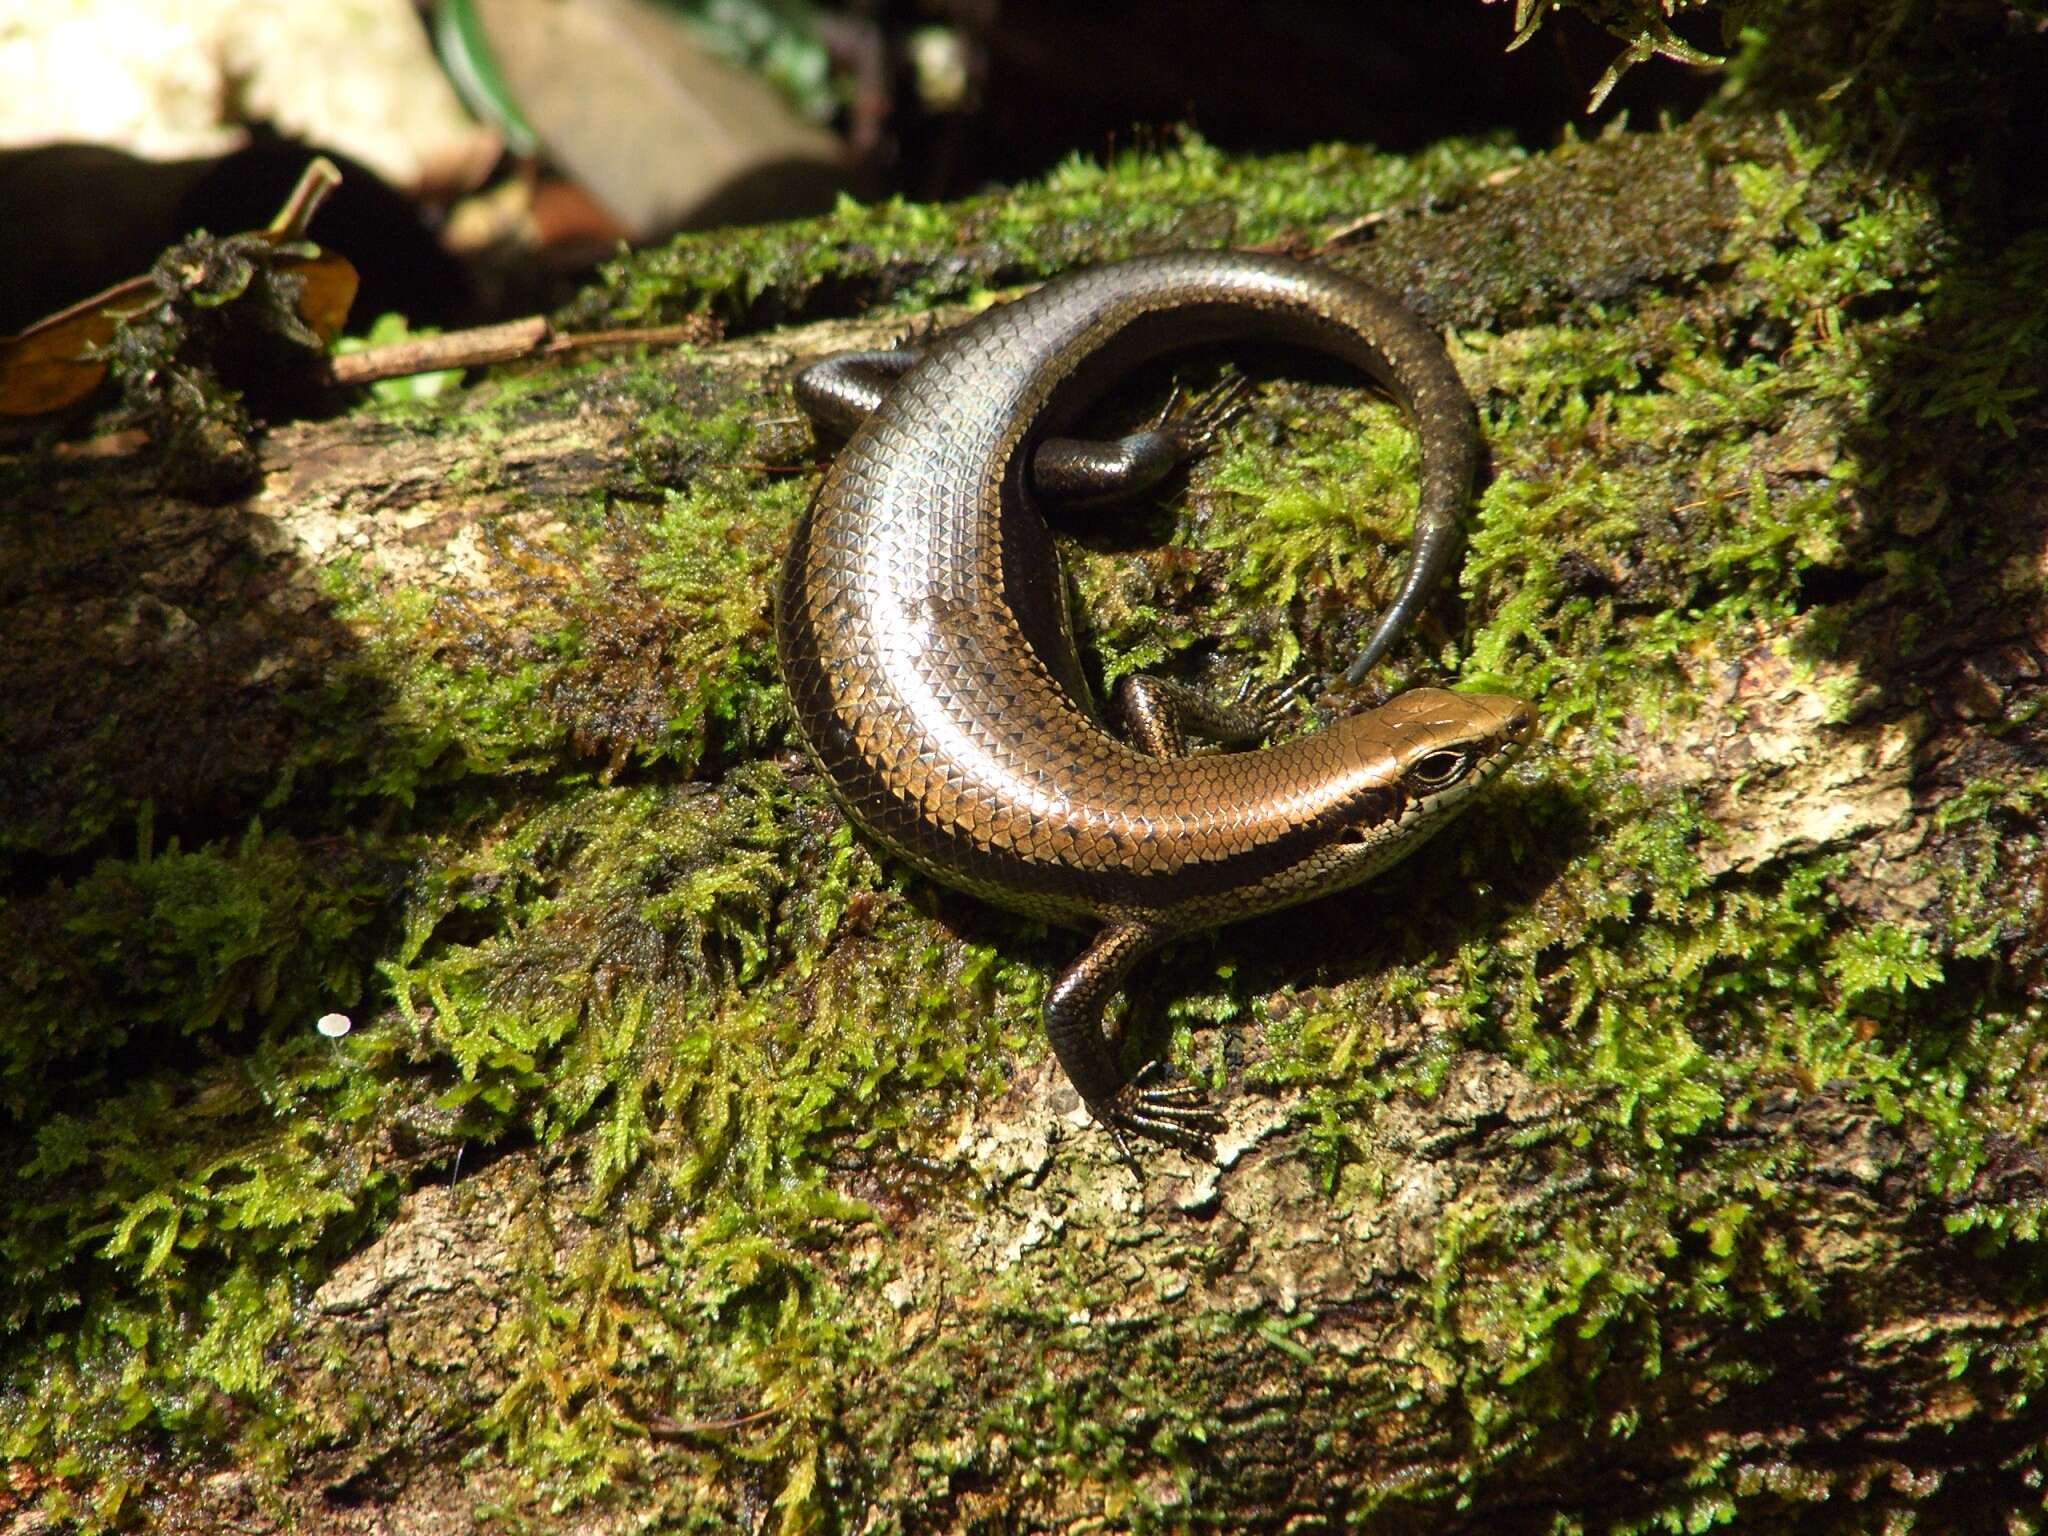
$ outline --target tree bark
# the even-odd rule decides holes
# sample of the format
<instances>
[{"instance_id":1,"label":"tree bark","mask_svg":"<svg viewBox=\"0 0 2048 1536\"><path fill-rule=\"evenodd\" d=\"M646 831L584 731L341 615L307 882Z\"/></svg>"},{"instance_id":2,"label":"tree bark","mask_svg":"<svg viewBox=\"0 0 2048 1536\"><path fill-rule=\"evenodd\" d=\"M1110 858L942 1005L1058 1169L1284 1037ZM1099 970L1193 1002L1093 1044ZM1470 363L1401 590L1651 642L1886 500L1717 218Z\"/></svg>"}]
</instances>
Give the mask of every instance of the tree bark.
<instances>
[{"instance_id":1,"label":"tree bark","mask_svg":"<svg viewBox=\"0 0 2048 1536\"><path fill-rule=\"evenodd\" d=\"M889 247L859 212L744 237L772 285L730 288L736 324L924 287L926 299L1124 249L1186 242L1286 244L1392 286L1444 328L1486 416L1493 466L1455 602L1391 676L1399 687L1460 674L1534 697L1548 743L1497 796L1374 889L1171 948L1134 986L1130 1029L1218 1087L1232 1126L1215 1169L1160 1153L1134 1181L1067 1089L1036 1031L1042 979L1075 945L878 862L841 822L780 714L764 601L782 535L816 472L780 384L792 360L899 335L899 319L811 322L670 355L516 372L439 404L359 409L268 433L260 492L226 507L165 498L124 442L6 462L5 585L9 1166L15 1174L0 1531L118 1518L170 1531L551 1529L1498 1531L2035 1529L2043 1517L2039 1392L2048 1363L2043 1161L2044 415L2017 368L2048 247L1976 243L1936 202L1761 121L1727 118L1535 156L1275 162L1218 188L1173 155L1093 189L1132 218L1079 239L1071 186L926 212L949 259ZM1349 380L1272 369L1242 435L1152 522L1066 538L1104 671L1138 665L1278 671L1342 658L1389 589L1413 481L1357 446L1399 437ZM664 317L646 274L735 259L740 235L687 240L586 301L621 324ZM1401 192L1371 226L1315 200L1339 174ZM311 1034L330 1009L355 1025L341 1044Z\"/></svg>"}]
</instances>

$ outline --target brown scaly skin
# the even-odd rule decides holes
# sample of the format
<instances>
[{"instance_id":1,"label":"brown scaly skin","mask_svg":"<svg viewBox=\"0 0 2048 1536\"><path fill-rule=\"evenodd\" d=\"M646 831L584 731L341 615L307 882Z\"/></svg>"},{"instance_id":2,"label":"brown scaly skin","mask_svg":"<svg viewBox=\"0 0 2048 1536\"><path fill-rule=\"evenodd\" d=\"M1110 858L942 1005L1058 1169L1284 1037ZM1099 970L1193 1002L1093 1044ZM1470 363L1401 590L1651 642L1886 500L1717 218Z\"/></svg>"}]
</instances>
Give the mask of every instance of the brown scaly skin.
<instances>
[{"instance_id":1,"label":"brown scaly skin","mask_svg":"<svg viewBox=\"0 0 2048 1536\"><path fill-rule=\"evenodd\" d=\"M1533 729L1534 712L1520 700L1419 689L1307 736L1261 750L1184 756L1184 731L1235 746L1264 738L1294 690L1268 691L1227 706L1165 679L1125 678L1112 707L1132 746L1105 730L1082 675L1050 536L1033 500L1094 501L1133 495L1199 451L1235 404L1228 388L1109 444L1057 436L1119 376L1152 357L1205 342L1255 337L1300 343L1359 364L1400 399L1412 414L1424 453L1415 552L1398 598L1347 676L1359 677L1413 619L1451 560L1478 459L1474 411L1433 331L1389 297L1347 278L1295 262L1223 252L1150 257L1066 277L912 352L846 354L805 371L797 396L822 429L852 432L793 537L777 594L778 653L801 730L856 824L931 877L1020 911L1101 931L1051 988L1044 1014L1054 1052L1091 1111L1118 1139L1138 1133L1206 1155L1223 1122L1193 1089L1145 1091L1122 1070L1102 1012L1136 961L1173 935L1306 900L1364 880L1412 850L1503 766Z\"/></svg>"}]
</instances>

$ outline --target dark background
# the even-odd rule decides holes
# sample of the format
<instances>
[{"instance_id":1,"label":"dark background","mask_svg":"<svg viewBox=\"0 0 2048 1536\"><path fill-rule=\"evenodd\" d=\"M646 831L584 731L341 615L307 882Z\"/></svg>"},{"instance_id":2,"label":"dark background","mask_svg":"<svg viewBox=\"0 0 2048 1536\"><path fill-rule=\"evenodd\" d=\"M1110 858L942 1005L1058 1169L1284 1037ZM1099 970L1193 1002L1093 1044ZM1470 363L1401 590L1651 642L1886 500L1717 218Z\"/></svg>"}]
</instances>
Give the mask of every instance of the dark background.
<instances>
[{"instance_id":1,"label":"dark background","mask_svg":"<svg viewBox=\"0 0 2048 1536\"><path fill-rule=\"evenodd\" d=\"M1406 151L1449 135L1504 134L1533 149L1622 120L1638 128L1690 111L1720 85L1718 74L1656 60L1629 70L1597 113L1586 112L1589 95L1621 50L1621 42L1574 13L1550 14L1527 46L1512 52L1513 4L1464 0L849 0L811 5L775 0L815 28L843 103L832 126L849 142L845 185L859 197L953 198L1044 173L1066 158L1166 142L1187 128L1226 152L1273 152L1340 140ZM102 145L51 145L0 156L0 334L142 271L167 246L200 227L219 233L263 226L318 146L282 140L257 122L248 149L217 161L146 162ZM620 237L615 231L528 252L493 252L494 273L446 253L438 236L448 209L423 204L345 162L346 181L319 216L316 237L350 256L363 276L356 317L396 311L421 324L477 323L560 304ZM956 104L937 110L916 90L912 39L933 26L951 31L966 65L967 91ZM773 211L792 216L819 210L816 190ZM497 176L550 173L507 154ZM1693 41L1718 49L1716 29L1708 24Z\"/></svg>"}]
</instances>

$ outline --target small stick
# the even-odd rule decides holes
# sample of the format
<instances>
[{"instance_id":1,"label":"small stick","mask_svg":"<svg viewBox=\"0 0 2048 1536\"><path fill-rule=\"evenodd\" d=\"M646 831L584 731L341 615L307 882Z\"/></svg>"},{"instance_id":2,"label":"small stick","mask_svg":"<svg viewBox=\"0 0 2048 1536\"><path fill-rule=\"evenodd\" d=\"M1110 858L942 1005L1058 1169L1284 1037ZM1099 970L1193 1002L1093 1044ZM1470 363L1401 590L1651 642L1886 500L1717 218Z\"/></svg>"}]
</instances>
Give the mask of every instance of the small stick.
<instances>
[{"instance_id":1,"label":"small stick","mask_svg":"<svg viewBox=\"0 0 2048 1536\"><path fill-rule=\"evenodd\" d=\"M336 388L353 387L388 379L441 370L472 367L527 358L550 357L583 351L710 340L713 332L708 321L687 321L677 325L565 334L555 333L545 317L538 316L434 336L413 337L334 357L329 362L329 383Z\"/></svg>"}]
</instances>

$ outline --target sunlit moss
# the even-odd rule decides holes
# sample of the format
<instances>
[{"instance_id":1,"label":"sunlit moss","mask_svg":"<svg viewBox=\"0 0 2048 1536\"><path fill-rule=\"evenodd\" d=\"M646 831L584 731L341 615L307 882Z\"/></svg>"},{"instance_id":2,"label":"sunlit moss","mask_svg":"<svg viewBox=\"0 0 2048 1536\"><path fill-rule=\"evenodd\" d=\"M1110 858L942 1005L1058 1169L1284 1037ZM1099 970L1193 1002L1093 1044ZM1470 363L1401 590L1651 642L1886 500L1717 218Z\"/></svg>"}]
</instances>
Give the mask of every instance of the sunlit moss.
<instances>
[{"instance_id":1,"label":"sunlit moss","mask_svg":"<svg viewBox=\"0 0 2048 1536\"><path fill-rule=\"evenodd\" d=\"M228 1455L284 1474L323 1434L380 1432L366 1397L312 1412L270 1362L318 1346L303 1301L413 1190L498 1150L536 1148L547 1183L505 1216L512 1289L476 1360L489 1411L441 1424L470 1454L519 1473L511 1520L575 1504L717 1530L762 1512L792 1531L1050 1516L1073 1501L1142 1529L1229 1507L1208 1446L1252 1432L1356 1466L1379 1421L1430 1406L1460 1426L1442 1457L1380 1487L1360 1513L1481 1500L1554 1436L1638 1434L1587 1383L1654 1398L1673 1331L1709 1319L1759 1327L1814 1307L1784 1143L1744 1129L1791 1094L1855 1106L1924 1141L1941 1188L1965 1189L1995 1138L2022 1138L2043 1025L1996 957L2034 922L2041 784L1982 776L1945 803L1914 866L1939 896L1918 927L1849 911L1843 850L1790 847L1753 869L1712 866L1720 832L1697 787L1643 770L1639 748L1711 721L1715 668L1769 646L1845 669L1828 720L1915 707L1865 631L1903 612L1900 647L1943 622L1938 573L1993 563L2015 604L2040 602L2040 574L1941 503L1919 424L1968 434L1997 493L2048 251L2030 240L1958 269L1939 206L1772 122L1745 120L1523 158L1494 146L1451 146L1411 160L1340 149L1239 165L1200 146L1063 169L1039 189L939 209L892 204L778 229L696 236L615 269L577 313L625 323L709 307L734 322L952 295L1161 244L1312 240L1358 213L1405 205L1384 238L1329 259L1400 287L1445 324L1485 420L1492 474L1473 514L1461 592L1374 682L1483 682L1539 701L1548 743L1432 854L1343 908L1344 954L1292 954L1279 927L1188 940L1140 985L1136 1018L1164 1013L1183 1065L1285 1107L1287 1142L1334 1235L1378 1219L1407 1171L1375 1132L1482 1054L1573 1109L1513 1141L1541 1205L1479 1187L1448 1200L1417 1264L1411 1331L1362 1364L1309 1309L1202 1290L1244 1258L1222 1229L1139 1212L985 1262L941 1251L908 1283L894 1239L924 1204L968 1223L987 1196L943 1156L959 1120L1042 1054L1036 1006L1068 943L891 869L849 832L794 744L773 660L765 595L813 475L763 446L788 408L777 379L667 357L496 381L457 401L383 408L387 430L461 438L460 483L493 488L527 412L626 412L626 451L571 490L520 491L480 529L483 581L405 584L341 559L323 577L337 655L287 694L296 730L212 820L109 781L80 826L24 802L5 846L57 860L0 905L11 1186L0 1232L0 1448L42 1477L33 1496L87 1525L126 1519L153 1468ZM1142 668L1273 676L1342 665L1391 589L1413 497L1415 448L1395 409L1336 382L1260 376L1254 406L1174 494L1115 527L1062 526L1101 676ZM1701 1450L1689 1491L1642 1528L1701 1528L1822 1486L1757 1488ZM1987 1254L2039 1241L2038 1210L1959 1220ZM1108 1200L1078 1155L1045 1177L1057 1219ZM2015 1404L2042 1384L2040 1351L1977 1363ZM921 1284L974 1305L920 1324ZM1478 211L1437 220L1415 205L1456 192ZM327 1010L356 1016L346 1042L311 1033Z\"/></svg>"}]
</instances>

